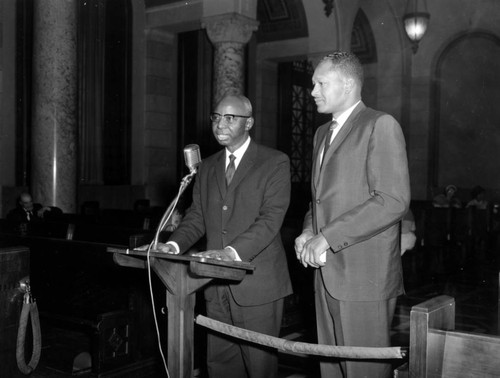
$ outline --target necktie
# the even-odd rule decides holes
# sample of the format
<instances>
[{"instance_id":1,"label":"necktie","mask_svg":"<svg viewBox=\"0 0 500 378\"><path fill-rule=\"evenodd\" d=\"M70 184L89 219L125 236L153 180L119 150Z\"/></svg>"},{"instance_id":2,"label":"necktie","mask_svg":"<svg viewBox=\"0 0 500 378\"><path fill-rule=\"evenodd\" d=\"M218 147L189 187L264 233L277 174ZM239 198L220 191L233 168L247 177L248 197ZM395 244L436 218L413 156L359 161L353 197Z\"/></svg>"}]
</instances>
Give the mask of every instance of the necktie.
<instances>
[{"instance_id":1,"label":"necktie","mask_svg":"<svg viewBox=\"0 0 500 378\"><path fill-rule=\"evenodd\" d=\"M236 158L233 154L230 154L229 157L230 161L226 169L226 185L229 186L234 175L235 171L235 164L234 162Z\"/></svg>"},{"instance_id":2,"label":"necktie","mask_svg":"<svg viewBox=\"0 0 500 378\"><path fill-rule=\"evenodd\" d=\"M333 120L330 124L329 129L326 136L325 141L323 156L323 158L324 158L331 143L330 143L332 135L334 130L338 125L337 121Z\"/></svg>"}]
</instances>

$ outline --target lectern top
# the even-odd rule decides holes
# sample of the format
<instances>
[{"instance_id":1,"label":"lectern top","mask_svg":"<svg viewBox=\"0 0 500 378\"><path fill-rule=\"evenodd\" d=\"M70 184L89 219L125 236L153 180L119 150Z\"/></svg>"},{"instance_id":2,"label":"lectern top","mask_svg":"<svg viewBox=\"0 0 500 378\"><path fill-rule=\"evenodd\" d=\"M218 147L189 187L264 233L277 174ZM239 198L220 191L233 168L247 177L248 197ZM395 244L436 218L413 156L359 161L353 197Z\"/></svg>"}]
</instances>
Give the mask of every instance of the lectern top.
<instances>
[{"instance_id":1,"label":"lectern top","mask_svg":"<svg viewBox=\"0 0 500 378\"><path fill-rule=\"evenodd\" d=\"M181 254L177 255L151 250L149 254L151 258L152 257L167 260L192 261L211 265L215 265L234 268L246 270L251 271L255 270L255 266L250 263L241 261L226 261L193 256L189 254ZM106 251L113 253L117 253L125 255L136 256L140 256L147 257L147 251L140 250L119 248L113 247L108 247Z\"/></svg>"}]
</instances>

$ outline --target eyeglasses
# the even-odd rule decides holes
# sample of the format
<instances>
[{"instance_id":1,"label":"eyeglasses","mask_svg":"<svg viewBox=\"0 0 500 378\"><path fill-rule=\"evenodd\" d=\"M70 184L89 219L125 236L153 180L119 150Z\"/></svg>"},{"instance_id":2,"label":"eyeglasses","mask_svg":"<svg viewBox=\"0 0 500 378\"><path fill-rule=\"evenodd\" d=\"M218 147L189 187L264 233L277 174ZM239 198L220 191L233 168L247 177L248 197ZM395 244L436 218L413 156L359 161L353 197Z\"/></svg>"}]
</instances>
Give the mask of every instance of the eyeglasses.
<instances>
[{"instance_id":1,"label":"eyeglasses","mask_svg":"<svg viewBox=\"0 0 500 378\"><path fill-rule=\"evenodd\" d=\"M233 123L235 118L249 118L252 116L246 116L230 114L226 114L222 115L218 113L211 113L210 116L210 120L215 123L217 123L223 118L225 122L229 124Z\"/></svg>"}]
</instances>

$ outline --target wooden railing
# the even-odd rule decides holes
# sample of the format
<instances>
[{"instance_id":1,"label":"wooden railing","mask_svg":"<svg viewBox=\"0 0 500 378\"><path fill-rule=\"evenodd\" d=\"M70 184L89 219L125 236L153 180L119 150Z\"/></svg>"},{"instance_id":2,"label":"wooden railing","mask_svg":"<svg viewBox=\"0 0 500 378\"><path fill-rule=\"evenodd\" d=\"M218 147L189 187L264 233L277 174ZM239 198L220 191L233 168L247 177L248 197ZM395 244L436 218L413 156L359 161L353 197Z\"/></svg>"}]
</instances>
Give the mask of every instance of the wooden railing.
<instances>
[{"instance_id":1,"label":"wooden railing","mask_svg":"<svg viewBox=\"0 0 500 378\"><path fill-rule=\"evenodd\" d=\"M455 330L455 300L451 297L443 295L434 298L412 307L410 318L410 343L409 362L395 371L395 377L409 377L413 378L444 377L451 378L466 377L470 378L481 377L500 377L500 336L458 331Z\"/></svg>"}]
</instances>

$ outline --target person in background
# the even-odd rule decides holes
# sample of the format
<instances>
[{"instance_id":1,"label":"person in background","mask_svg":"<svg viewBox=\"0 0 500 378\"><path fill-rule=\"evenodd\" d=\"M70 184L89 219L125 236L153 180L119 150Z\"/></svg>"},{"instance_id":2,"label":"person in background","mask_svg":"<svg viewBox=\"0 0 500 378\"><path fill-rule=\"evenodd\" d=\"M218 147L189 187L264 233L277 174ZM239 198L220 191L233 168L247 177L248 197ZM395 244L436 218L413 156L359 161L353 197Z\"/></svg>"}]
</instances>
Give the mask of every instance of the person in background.
<instances>
[{"instance_id":1,"label":"person in background","mask_svg":"<svg viewBox=\"0 0 500 378\"><path fill-rule=\"evenodd\" d=\"M332 114L332 121L319 127L314 137L312 179L312 200L304 221L302 234L295 239L296 256L303 266L316 268L314 281L318 338L320 344L344 346L377 347L390 347L390 329L398 296L404 293L400 241L400 222L409 207L410 197L409 177L405 141L400 125L392 116L365 106L361 99L363 80L363 68L358 58L350 52L335 52L321 59L314 72L312 96L320 113ZM334 378L391 377L393 369L389 361L375 361L323 359L320 364L322 378Z\"/></svg>"},{"instance_id":2,"label":"person in background","mask_svg":"<svg viewBox=\"0 0 500 378\"><path fill-rule=\"evenodd\" d=\"M207 240L207 250L193 255L229 261L243 261L252 263L257 268L240 282L232 283L221 282L208 286L204 293L206 302L207 316L219 321L250 330L277 337L280 333L284 301L284 297L292 293L285 251L280 236L280 229L290 201L290 165L288 155L256 143L251 139L249 132L254 124L251 102L242 95L229 95L222 98L210 116L213 134L217 141L224 149L205 159L201 162L193 187L192 204L166 244L159 244L159 250L169 253L185 253L204 235ZM207 359L208 373L211 378L244 377L260 378L277 376L278 368L277 354L275 350L245 343L209 332L207 343Z\"/></svg>"},{"instance_id":3,"label":"person in background","mask_svg":"<svg viewBox=\"0 0 500 378\"><path fill-rule=\"evenodd\" d=\"M177 208L175 208L172 213L171 217L169 221L165 227L165 230L168 231L173 232L178 227L182 220L183 215L182 215L181 211Z\"/></svg>"},{"instance_id":4,"label":"person in background","mask_svg":"<svg viewBox=\"0 0 500 378\"><path fill-rule=\"evenodd\" d=\"M25 233L29 224L40 221L43 219L46 213L51 211L51 207L43 206L37 203L34 203L31 194L28 192L23 192L18 196L16 207L7 213L6 219L16 228L23 233Z\"/></svg>"},{"instance_id":5,"label":"person in background","mask_svg":"<svg viewBox=\"0 0 500 378\"><path fill-rule=\"evenodd\" d=\"M416 226L414 216L410 208L405 215L402 220L401 227L401 256L408 250L412 250L414 248L416 241L416 234L415 236Z\"/></svg>"},{"instance_id":6,"label":"person in background","mask_svg":"<svg viewBox=\"0 0 500 378\"><path fill-rule=\"evenodd\" d=\"M462 203L460 199L456 196L457 190L457 186L450 184L445 187L444 193L441 193L435 196L433 200L433 207L445 207L462 208Z\"/></svg>"},{"instance_id":7,"label":"person in background","mask_svg":"<svg viewBox=\"0 0 500 378\"><path fill-rule=\"evenodd\" d=\"M466 207L476 207L474 208L479 209L483 210L488 208L488 202L485 198L485 194L486 192L484 188L478 185L473 188L471 192L471 200L467 203Z\"/></svg>"},{"instance_id":8,"label":"person in background","mask_svg":"<svg viewBox=\"0 0 500 378\"><path fill-rule=\"evenodd\" d=\"M500 201L493 201L491 207L491 228L489 240L489 244L491 248L495 251L500 250Z\"/></svg>"},{"instance_id":9,"label":"person in background","mask_svg":"<svg viewBox=\"0 0 500 378\"><path fill-rule=\"evenodd\" d=\"M471 190L471 199L466 206L469 210L472 221L470 225L471 229L472 243L470 246L474 252L474 255L478 258L482 259L486 257L487 253L490 249L489 246L491 238L492 212L488 211L489 203L485 197L485 189L478 185Z\"/></svg>"}]
</instances>

